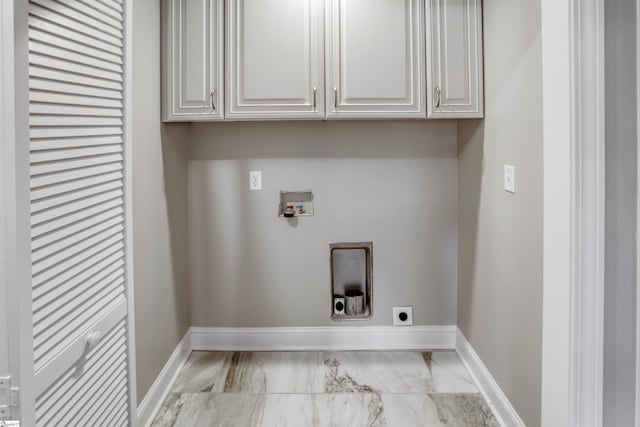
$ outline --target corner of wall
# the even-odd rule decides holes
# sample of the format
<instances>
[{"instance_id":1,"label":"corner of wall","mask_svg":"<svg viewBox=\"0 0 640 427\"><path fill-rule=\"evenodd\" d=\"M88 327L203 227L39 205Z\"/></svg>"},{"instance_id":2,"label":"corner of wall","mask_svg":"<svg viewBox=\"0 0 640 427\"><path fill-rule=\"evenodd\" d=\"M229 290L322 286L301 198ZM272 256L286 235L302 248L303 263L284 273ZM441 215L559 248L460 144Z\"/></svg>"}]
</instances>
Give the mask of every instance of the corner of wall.
<instances>
[{"instance_id":1,"label":"corner of wall","mask_svg":"<svg viewBox=\"0 0 640 427\"><path fill-rule=\"evenodd\" d=\"M133 242L136 343L136 366L138 401L142 400L189 327L186 222L186 137L188 128L185 124L165 125L161 124L160 105L160 4L157 0L138 0L133 5L133 144Z\"/></svg>"}]
</instances>

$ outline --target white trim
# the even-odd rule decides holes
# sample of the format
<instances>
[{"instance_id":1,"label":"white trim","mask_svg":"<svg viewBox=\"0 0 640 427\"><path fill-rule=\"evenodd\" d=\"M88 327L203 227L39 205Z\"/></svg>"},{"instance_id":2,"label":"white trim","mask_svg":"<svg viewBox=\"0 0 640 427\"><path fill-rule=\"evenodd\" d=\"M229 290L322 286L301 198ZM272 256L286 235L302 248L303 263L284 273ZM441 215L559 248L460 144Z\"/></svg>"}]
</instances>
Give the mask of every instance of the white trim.
<instances>
[{"instance_id":1,"label":"white trim","mask_svg":"<svg viewBox=\"0 0 640 427\"><path fill-rule=\"evenodd\" d=\"M596 426L602 424L602 397L604 252L604 90L602 77L604 68L603 28L604 17L603 0L542 0L542 7L544 202L542 392L542 426Z\"/></svg>"},{"instance_id":2,"label":"white trim","mask_svg":"<svg viewBox=\"0 0 640 427\"><path fill-rule=\"evenodd\" d=\"M573 183L571 169L573 162L572 156L571 105L572 98L571 59L571 23L570 4L575 1L541 0L542 31L543 113L543 162L544 166L543 189L543 316L541 426L573 426L570 422L570 402L573 397L570 390L573 362L570 357L572 336L571 330L574 296L571 292L573 277L571 273L572 211L571 206L572 194L571 187Z\"/></svg>"},{"instance_id":3,"label":"white trim","mask_svg":"<svg viewBox=\"0 0 640 427\"><path fill-rule=\"evenodd\" d=\"M127 301L127 321L128 372L129 422L133 426L137 417L137 393L135 335L134 269L133 260L133 230L132 201L133 197L132 185L133 181L132 158L133 96L132 92L133 88L132 82L133 76L133 0L127 0L125 4L124 17L125 21L124 38L125 47L124 56L125 65L124 82L124 124L123 128L124 136L124 193L125 249L125 273Z\"/></svg>"},{"instance_id":4,"label":"white trim","mask_svg":"<svg viewBox=\"0 0 640 427\"><path fill-rule=\"evenodd\" d=\"M35 406L34 377L33 308L31 272L30 170L29 133L29 83L28 42L27 34L29 2L22 0L13 0L14 14L14 92L13 96L14 106L14 137L9 160L12 166L12 198L13 206L11 224L14 228L11 232L11 243L13 251L8 254L12 272L12 279L9 283L13 296L9 299L16 303L10 308L15 311L15 324L10 333L14 333L19 360L16 361L16 384L20 388L19 405L19 417L22 425L29 426L35 425Z\"/></svg>"},{"instance_id":5,"label":"white trim","mask_svg":"<svg viewBox=\"0 0 640 427\"><path fill-rule=\"evenodd\" d=\"M300 327L246 328L194 327L190 328L192 350L243 351L290 351L313 350L377 350L454 349L456 326L412 326L408 327L368 326L366 327Z\"/></svg>"},{"instance_id":6,"label":"white trim","mask_svg":"<svg viewBox=\"0 0 640 427\"><path fill-rule=\"evenodd\" d=\"M158 376L137 408L137 427L146 427L150 425L165 400L175 381L192 351L191 344L191 332L189 330L179 343Z\"/></svg>"},{"instance_id":7,"label":"white trim","mask_svg":"<svg viewBox=\"0 0 640 427\"><path fill-rule=\"evenodd\" d=\"M605 141L604 16L604 0L584 0L574 3L572 36L572 75L574 79L572 98L572 155L574 163L572 173L572 227L571 268L573 277L571 289L574 308L571 320L570 360L574 362L570 387L570 425L593 427L602 425L603 401L604 320L605 208Z\"/></svg>"},{"instance_id":8,"label":"white trim","mask_svg":"<svg viewBox=\"0 0 640 427\"><path fill-rule=\"evenodd\" d=\"M520 426L525 427L524 423L500 387L464 335L458 327L456 337L456 351L483 397L489 406L501 426L518 427Z\"/></svg>"},{"instance_id":9,"label":"white trim","mask_svg":"<svg viewBox=\"0 0 640 427\"><path fill-rule=\"evenodd\" d=\"M13 141L13 82L13 6L11 2L4 1L0 3L0 98L1 102L0 107L0 376L10 375L9 360L9 337L8 333L10 322L7 311L9 305L8 292L8 286L10 266L8 262L8 231L12 228L10 223L12 204L8 195L12 193L10 188L13 184L13 180L10 174L10 168L8 155L12 151L9 146Z\"/></svg>"}]
</instances>

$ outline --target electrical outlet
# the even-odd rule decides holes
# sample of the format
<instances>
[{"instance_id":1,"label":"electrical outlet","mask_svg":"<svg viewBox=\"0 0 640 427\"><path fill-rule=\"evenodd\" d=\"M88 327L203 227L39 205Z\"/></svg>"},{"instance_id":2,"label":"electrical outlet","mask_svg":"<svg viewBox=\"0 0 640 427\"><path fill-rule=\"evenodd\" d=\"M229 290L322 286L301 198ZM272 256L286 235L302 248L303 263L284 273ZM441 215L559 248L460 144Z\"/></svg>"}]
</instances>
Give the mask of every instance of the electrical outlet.
<instances>
[{"instance_id":1,"label":"electrical outlet","mask_svg":"<svg viewBox=\"0 0 640 427\"><path fill-rule=\"evenodd\" d=\"M249 174L250 186L250 190L262 190L262 172L260 171L250 171Z\"/></svg>"},{"instance_id":2,"label":"electrical outlet","mask_svg":"<svg viewBox=\"0 0 640 427\"><path fill-rule=\"evenodd\" d=\"M393 307L393 326L408 326L413 325L413 319L412 306L406 306L402 307Z\"/></svg>"},{"instance_id":3,"label":"electrical outlet","mask_svg":"<svg viewBox=\"0 0 640 427\"><path fill-rule=\"evenodd\" d=\"M504 165L504 190L511 193L515 194L515 167L508 165Z\"/></svg>"}]
</instances>

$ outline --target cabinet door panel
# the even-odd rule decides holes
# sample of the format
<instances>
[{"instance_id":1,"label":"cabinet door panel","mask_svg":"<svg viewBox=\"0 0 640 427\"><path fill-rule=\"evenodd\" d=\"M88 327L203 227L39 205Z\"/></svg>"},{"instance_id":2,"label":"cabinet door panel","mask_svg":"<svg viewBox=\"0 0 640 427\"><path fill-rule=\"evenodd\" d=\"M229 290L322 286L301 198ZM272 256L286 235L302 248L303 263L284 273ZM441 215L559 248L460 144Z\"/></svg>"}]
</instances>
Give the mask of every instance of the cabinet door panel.
<instances>
[{"instance_id":1,"label":"cabinet door panel","mask_svg":"<svg viewBox=\"0 0 640 427\"><path fill-rule=\"evenodd\" d=\"M228 0L228 54L227 59L228 117L240 119L289 118L323 118L323 101L319 95L323 93L323 12L321 0Z\"/></svg>"},{"instance_id":2,"label":"cabinet door panel","mask_svg":"<svg viewBox=\"0 0 640 427\"><path fill-rule=\"evenodd\" d=\"M328 83L327 98L331 100L328 115L334 117L424 117L423 52L423 27L421 2L417 0L331 0L328 21L327 78Z\"/></svg>"},{"instance_id":3,"label":"cabinet door panel","mask_svg":"<svg viewBox=\"0 0 640 427\"><path fill-rule=\"evenodd\" d=\"M165 48L164 98L165 120L174 121L219 120L223 119L223 0L167 0L165 11L166 15Z\"/></svg>"},{"instance_id":4,"label":"cabinet door panel","mask_svg":"<svg viewBox=\"0 0 640 427\"><path fill-rule=\"evenodd\" d=\"M431 38L428 44L429 48L428 62L430 66L428 74L428 86L433 97L432 101L429 105L429 117L440 118L450 118L483 117L482 45L481 0L431 0L430 15Z\"/></svg>"}]
</instances>

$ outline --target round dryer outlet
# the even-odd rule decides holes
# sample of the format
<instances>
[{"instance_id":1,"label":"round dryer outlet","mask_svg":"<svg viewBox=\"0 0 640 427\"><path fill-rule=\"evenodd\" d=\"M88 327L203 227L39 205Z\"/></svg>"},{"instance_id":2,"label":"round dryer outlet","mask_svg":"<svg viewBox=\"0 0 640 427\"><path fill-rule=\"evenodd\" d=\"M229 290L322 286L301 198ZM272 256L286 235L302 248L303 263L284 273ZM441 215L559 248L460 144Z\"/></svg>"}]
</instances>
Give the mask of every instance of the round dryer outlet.
<instances>
[{"instance_id":1,"label":"round dryer outlet","mask_svg":"<svg viewBox=\"0 0 640 427\"><path fill-rule=\"evenodd\" d=\"M413 325L413 319L412 306L406 306L402 307L393 307L393 326L406 326Z\"/></svg>"}]
</instances>

